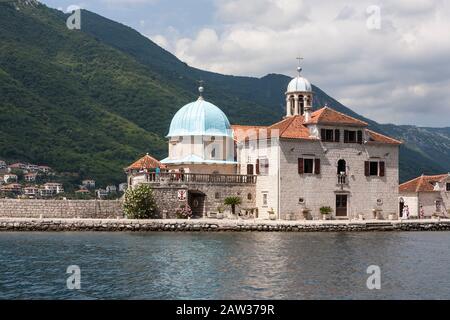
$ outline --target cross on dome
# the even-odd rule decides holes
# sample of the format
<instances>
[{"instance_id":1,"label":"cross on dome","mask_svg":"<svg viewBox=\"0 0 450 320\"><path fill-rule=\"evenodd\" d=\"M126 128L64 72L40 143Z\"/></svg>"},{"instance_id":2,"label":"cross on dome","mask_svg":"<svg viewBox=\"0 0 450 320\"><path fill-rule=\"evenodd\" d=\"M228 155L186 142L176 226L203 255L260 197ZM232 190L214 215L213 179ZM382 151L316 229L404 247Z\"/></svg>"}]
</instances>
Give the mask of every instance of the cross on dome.
<instances>
[{"instance_id":1,"label":"cross on dome","mask_svg":"<svg viewBox=\"0 0 450 320\"><path fill-rule=\"evenodd\" d=\"M202 95L204 91L204 87L203 85L204 81L203 80L199 80L197 81L199 85L198 89L199 93L199 99L203 99L203 96Z\"/></svg>"},{"instance_id":2,"label":"cross on dome","mask_svg":"<svg viewBox=\"0 0 450 320\"><path fill-rule=\"evenodd\" d=\"M297 57L296 59L298 60L298 63L297 70L299 77L302 70L301 64L301 60L305 59L302 57Z\"/></svg>"}]
</instances>

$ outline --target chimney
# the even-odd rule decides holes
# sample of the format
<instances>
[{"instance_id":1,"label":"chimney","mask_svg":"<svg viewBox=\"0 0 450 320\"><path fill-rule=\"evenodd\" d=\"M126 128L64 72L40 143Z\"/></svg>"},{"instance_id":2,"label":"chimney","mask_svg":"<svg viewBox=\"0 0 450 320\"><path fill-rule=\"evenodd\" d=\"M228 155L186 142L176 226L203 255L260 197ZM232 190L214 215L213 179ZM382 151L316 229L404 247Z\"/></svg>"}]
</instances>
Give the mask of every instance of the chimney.
<instances>
[{"instance_id":1,"label":"chimney","mask_svg":"<svg viewBox=\"0 0 450 320\"><path fill-rule=\"evenodd\" d=\"M310 106L306 106L304 110L304 122L306 123L310 121L311 119L312 111L311 113L311 108Z\"/></svg>"},{"instance_id":2,"label":"chimney","mask_svg":"<svg viewBox=\"0 0 450 320\"><path fill-rule=\"evenodd\" d=\"M306 95L302 98L304 98L304 120L305 122L309 122L311 119L311 107L308 102L308 97Z\"/></svg>"}]
</instances>

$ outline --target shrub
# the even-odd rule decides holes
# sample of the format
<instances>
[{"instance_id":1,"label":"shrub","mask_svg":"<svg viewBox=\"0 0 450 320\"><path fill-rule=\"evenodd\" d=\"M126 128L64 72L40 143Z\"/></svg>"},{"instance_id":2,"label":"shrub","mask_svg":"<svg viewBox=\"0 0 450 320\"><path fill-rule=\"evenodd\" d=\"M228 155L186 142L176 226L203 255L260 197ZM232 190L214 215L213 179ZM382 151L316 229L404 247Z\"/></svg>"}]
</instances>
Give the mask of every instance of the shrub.
<instances>
[{"instance_id":1,"label":"shrub","mask_svg":"<svg viewBox=\"0 0 450 320\"><path fill-rule=\"evenodd\" d=\"M156 203L154 199L152 190L150 186L146 185L141 185L135 188L130 188L125 192L124 210L127 218L132 219L140 219L157 218L157 208Z\"/></svg>"},{"instance_id":2,"label":"shrub","mask_svg":"<svg viewBox=\"0 0 450 320\"><path fill-rule=\"evenodd\" d=\"M333 212L331 211L333 211L331 207L327 206L324 206L320 208L320 213L323 214L329 214Z\"/></svg>"}]
</instances>

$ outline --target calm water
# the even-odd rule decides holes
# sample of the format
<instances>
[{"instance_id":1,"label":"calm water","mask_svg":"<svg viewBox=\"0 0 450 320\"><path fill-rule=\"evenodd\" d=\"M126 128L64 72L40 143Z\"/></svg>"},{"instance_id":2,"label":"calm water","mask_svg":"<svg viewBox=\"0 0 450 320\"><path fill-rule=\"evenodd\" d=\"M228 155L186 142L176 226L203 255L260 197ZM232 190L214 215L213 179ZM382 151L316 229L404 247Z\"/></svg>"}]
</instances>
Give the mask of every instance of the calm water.
<instances>
[{"instance_id":1,"label":"calm water","mask_svg":"<svg viewBox=\"0 0 450 320\"><path fill-rule=\"evenodd\" d=\"M106 298L119 299L365 299L416 299L421 298L450 299L450 233L445 232L421 233L388 233L131 233L0 233L0 299L102 299ZM382 274L382 290L368 290L366 286L366 270L369 265L380 265ZM81 290L73 291L66 289L66 268L70 265L78 265L81 269Z\"/></svg>"}]
</instances>

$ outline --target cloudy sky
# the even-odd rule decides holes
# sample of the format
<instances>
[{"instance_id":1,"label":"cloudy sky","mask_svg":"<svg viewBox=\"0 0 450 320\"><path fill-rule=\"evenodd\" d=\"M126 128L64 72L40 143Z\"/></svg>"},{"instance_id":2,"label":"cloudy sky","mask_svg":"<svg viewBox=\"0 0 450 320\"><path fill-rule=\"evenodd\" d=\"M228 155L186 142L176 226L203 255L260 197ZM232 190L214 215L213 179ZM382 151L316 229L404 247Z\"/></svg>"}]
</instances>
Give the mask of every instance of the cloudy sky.
<instances>
[{"instance_id":1,"label":"cloudy sky","mask_svg":"<svg viewBox=\"0 0 450 320\"><path fill-rule=\"evenodd\" d=\"M70 5L76 5L133 27L190 65L200 68L233 75L263 76L268 73L280 73L295 76L296 56L302 56L303 75L326 92L357 112L382 123L413 124L424 126L450 126L450 1L444 0L337 0L329 1L305 0L69 0L40 0L51 7L65 9Z\"/></svg>"}]
</instances>

